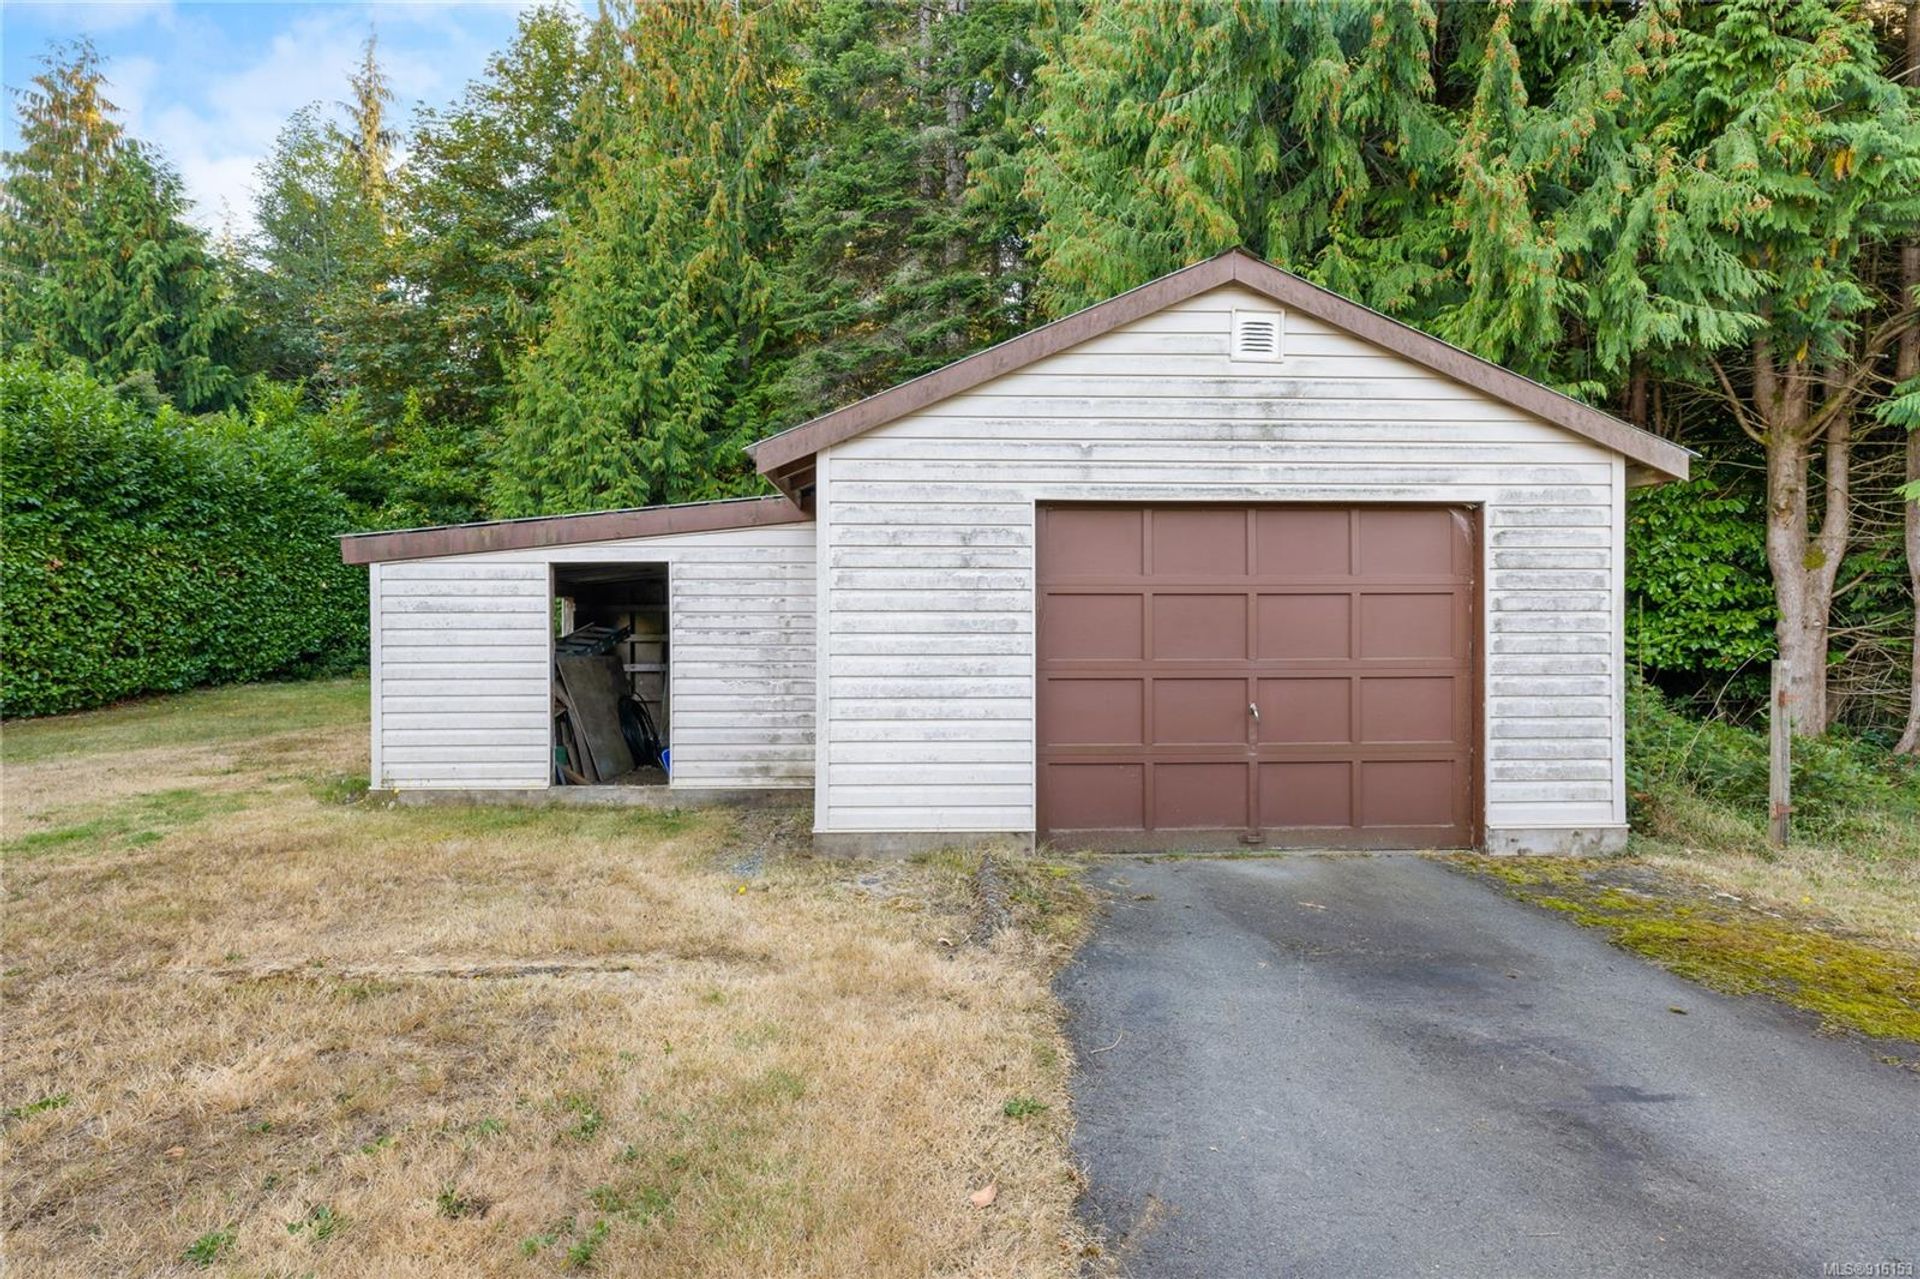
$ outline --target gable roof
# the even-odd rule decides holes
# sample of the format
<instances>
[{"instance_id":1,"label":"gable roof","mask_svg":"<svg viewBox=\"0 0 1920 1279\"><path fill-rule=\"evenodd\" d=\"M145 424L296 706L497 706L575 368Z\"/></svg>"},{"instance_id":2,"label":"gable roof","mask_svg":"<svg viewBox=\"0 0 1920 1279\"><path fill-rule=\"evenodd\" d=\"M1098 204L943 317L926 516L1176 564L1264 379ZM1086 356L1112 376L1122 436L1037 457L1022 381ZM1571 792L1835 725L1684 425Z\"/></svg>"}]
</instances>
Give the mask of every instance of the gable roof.
<instances>
[{"instance_id":1,"label":"gable roof","mask_svg":"<svg viewBox=\"0 0 1920 1279\"><path fill-rule=\"evenodd\" d=\"M340 535L341 555L346 564L364 564L431 557L808 522L813 517L784 496L772 496L540 517Z\"/></svg>"},{"instance_id":2,"label":"gable roof","mask_svg":"<svg viewBox=\"0 0 1920 1279\"><path fill-rule=\"evenodd\" d=\"M1237 248L1182 269L897 386L798 425L748 447L760 472L796 501L811 482L814 456L821 450L1227 283L1241 285L1295 310L1342 329L1425 368L1617 452L1636 464L1639 483L1686 479L1691 452L1627 422L1320 287Z\"/></svg>"}]
</instances>

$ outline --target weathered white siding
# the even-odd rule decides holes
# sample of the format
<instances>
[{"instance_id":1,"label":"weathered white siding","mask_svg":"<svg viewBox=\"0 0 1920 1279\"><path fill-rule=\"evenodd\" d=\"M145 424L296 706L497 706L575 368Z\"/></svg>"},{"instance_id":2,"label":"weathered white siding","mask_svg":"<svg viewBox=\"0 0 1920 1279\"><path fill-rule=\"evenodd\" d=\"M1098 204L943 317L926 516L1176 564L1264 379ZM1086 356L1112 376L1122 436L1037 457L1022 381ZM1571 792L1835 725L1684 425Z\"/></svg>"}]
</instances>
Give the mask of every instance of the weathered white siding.
<instances>
[{"instance_id":1,"label":"weathered white siding","mask_svg":"<svg viewBox=\"0 0 1920 1279\"><path fill-rule=\"evenodd\" d=\"M383 563L372 576L376 598L373 620L374 785L381 787L519 787L544 785L550 751L550 643L548 573L543 563L483 563L472 557Z\"/></svg>"},{"instance_id":2,"label":"weathered white siding","mask_svg":"<svg viewBox=\"0 0 1920 1279\"><path fill-rule=\"evenodd\" d=\"M815 819L821 832L1034 830L1034 508L1041 501L1448 502L1483 506L1486 824L1489 829L1618 827L1625 822L1619 703L1624 463L1610 451L1296 312L1287 314L1286 359L1275 365L1227 358L1232 308L1275 309L1261 296L1226 286L830 448L818 457L817 520L821 580L821 733Z\"/></svg>"},{"instance_id":3,"label":"weathered white siding","mask_svg":"<svg viewBox=\"0 0 1920 1279\"><path fill-rule=\"evenodd\" d=\"M374 785L385 788L520 788L546 786L550 746L551 566L558 563L664 563L668 564L673 783L677 787L805 787L813 785L815 692L814 529L807 523L392 562L373 566Z\"/></svg>"}]
</instances>

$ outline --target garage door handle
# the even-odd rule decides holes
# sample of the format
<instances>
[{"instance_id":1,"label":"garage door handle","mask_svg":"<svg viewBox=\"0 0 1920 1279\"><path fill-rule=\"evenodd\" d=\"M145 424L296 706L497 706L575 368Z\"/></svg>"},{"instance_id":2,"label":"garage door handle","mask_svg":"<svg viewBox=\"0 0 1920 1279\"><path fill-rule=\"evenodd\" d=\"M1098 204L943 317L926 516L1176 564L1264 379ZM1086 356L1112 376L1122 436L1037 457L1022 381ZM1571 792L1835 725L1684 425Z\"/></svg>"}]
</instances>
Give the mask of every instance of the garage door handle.
<instances>
[{"instance_id":1,"label":"garage door handle","mask_svg":"<svg viewBox=\"0 0 1920 1279\"><path fill-rule=\"evenodd\" d=\"M1260 722L1260 712L1256 703L1250 702L1248 708L1253 720L1257 726Z\"/></svg>"}]
</instances>

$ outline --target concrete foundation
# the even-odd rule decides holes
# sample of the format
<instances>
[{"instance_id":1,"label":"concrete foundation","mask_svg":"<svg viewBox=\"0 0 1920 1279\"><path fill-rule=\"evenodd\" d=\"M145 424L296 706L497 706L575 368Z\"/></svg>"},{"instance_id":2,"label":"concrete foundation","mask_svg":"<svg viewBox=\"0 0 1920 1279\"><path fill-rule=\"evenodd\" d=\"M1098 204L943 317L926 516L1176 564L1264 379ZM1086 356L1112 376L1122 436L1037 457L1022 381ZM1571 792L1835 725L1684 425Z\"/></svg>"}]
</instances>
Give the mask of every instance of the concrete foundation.
<instances>
[{"instance_id":1,"label":"concrete foundation","mask_svg":"<svg viewBox=\"0 0 1920 1279\"><path fill-rule=\"evenodd\" d=\"M812 801L812 788L705 788L660 786L592 785L513 789L470 788L371 790L368 797L405 806L460 804L512 806L554 806L658 808L804 806Z\"/></svg>"},{"instance_id":2,"label":"concrete foundation","mask_svg":"<svg viewBox=\"0 0 1920 1279\"><path fill-rule=\"evenodd\" d=\"M937 851L961 849L991 849L1030 852L1034 846L1034 835L1030 832L814 832L813 850L821 856L877 859L900 858Z\"/></svg>"},{"instance_id":3,"label":"concrete foundation","mask_svg":"<svg viewBox=\"0 0 1920 1279\"><path fill-rule=\"evenodd\" d=\"M1612 827L1550 828L1514 828L1486 831L1485 852L1497 855L1547 855L1596 856L1620 852L1625 848L1629 834L1627 826Z\"/></svg>"},{"instance_id":4,"label":"concrete foundation","mask_svg":"<svg viewBox=\"0 0 1920 1279\"><path fill-rule=\"evenodd\" d=\"M446 788L369 791L369 799L409 806L452 804L659 808L807 806L813 799L812 788L708 788L657 786L590 785L516 789ZM1036 844L1033 832L814 832L813 851L822 856L878 859L901 858L950 849L1007 849L1030 853ZM1597 856L1621 852L1627 844L1628 828L1622 827L1514 828L1487 830L1483 852L1492 855L1544 855ZM1219 851L1246 854L1247 848L1222 844ZM1198 846L1183 845L1180 851L1200 851Z\"/></svg>"}]
</instances>

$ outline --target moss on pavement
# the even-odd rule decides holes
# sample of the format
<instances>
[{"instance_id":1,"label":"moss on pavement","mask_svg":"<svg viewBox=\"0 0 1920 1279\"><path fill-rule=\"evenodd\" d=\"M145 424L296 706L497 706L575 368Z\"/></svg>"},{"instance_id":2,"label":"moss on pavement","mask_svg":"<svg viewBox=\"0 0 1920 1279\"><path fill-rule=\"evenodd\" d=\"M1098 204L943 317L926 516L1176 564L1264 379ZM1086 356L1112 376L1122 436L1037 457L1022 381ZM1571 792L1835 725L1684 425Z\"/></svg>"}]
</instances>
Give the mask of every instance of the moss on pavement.
<instances>
[{"instance_id":1,"label":"moss on pavement","mask_svg":"<svg viewBox=\"0 0 1920 1279\"><path fill-rule=\"evenodd\" d=\"M1450 860L1455 867L1493 882L1518 899L1564 913L1582 925L1603 929L1614 944L1643 956L1688 979L1729 994L1764 995L1820 1016L1825 1029L1851 1031L1874 1038L1910 1041L1916 1050L1901 1057L1920 1057L1920 955L1850 935L1810 913L1794 916L1758 907L1628 859L1515 858L1458 857Z\"/></svg>"}]
</instances>

